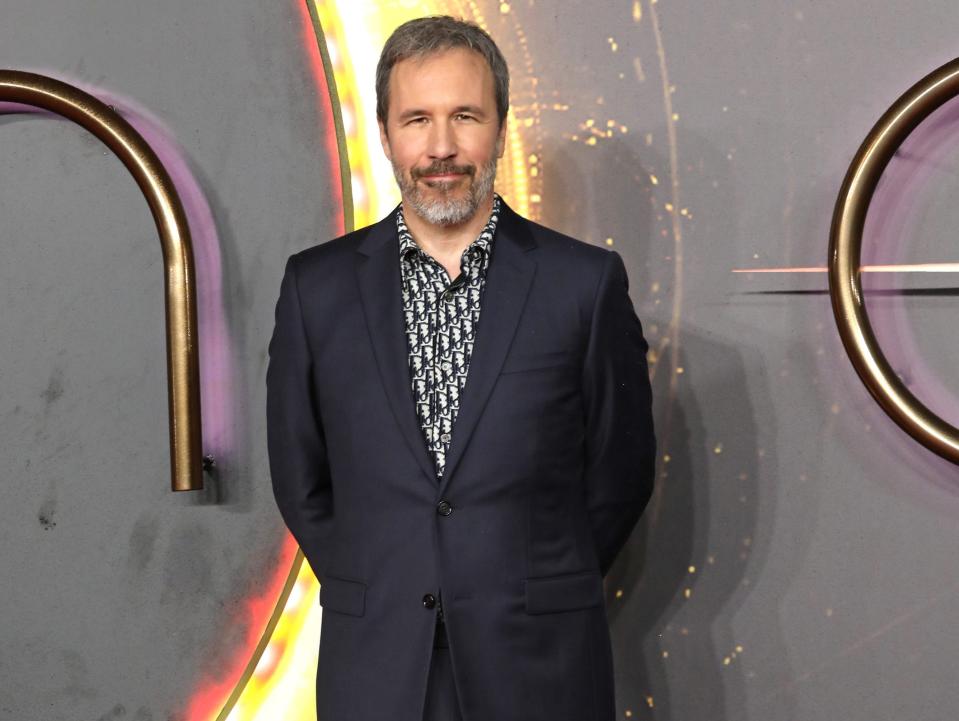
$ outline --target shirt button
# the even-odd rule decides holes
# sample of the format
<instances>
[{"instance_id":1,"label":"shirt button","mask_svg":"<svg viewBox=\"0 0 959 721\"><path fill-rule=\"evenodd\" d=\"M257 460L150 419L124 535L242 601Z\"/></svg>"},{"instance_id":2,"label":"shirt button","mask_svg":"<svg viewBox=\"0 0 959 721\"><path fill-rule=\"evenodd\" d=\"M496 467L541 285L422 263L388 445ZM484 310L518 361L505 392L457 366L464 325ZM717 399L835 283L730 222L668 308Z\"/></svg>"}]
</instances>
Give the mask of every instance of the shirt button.
<instances>
[{"instance_id":1,"label":"shirt button","mask_svg":"<svg viewBox=\"0 0 959 721\"><path fill-rule=\"evenodd\" d=\"M444 433L440 435L440 440L445 443L449 443L451 439L451 434L449 433Z\"/></svg>"},{"instance_id":2,"label":"shirt button","mask_svg":"<svg viewBox=\"0 0 959 721\"><path fill-rule=\"evenodd\" d=\"M448 290L447 290L441 296L444 301L448 301L451 300L452 296L452 292Z\"/></svg>"},{"instance_id":3,"label":"shirt button","mask_svg":"<svg viewBox=\"0 0 959 721\"><path fill-rule=\"evenodd\" d=\"M428 593L423 596L422 602L424 607L428 609L432 609L436 604L436 600L432 593Z\"/></svg>"},{"instance_id":4,"label":"shirt button","mask_svg":"<svg viewBox=\"0 0 959 721\"><path fill-rule=\"evenodd\" d=\"M445 370L450 370L452 366L450 362L443 362L441 367Z\"/></svg>"},{"instance_id":5,"label":"shirt button","mask_svg":"<svg viewBox=\"0 0 959 721\"><path fill-rule=\"evenodd\" d=\"M449 516L452 511L452 507L450 503L445 500L441 500L437 506L437 511L439 515L445 516Z\"/></svg>"}]
</instances>

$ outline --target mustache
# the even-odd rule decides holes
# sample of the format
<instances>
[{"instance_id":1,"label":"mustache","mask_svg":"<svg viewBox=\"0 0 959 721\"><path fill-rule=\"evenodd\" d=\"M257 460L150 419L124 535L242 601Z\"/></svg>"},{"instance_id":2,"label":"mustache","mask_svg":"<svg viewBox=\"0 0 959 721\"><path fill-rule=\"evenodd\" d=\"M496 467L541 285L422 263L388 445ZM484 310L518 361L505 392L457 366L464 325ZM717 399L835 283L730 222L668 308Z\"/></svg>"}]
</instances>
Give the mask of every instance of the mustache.
<instances>
[{"instance_id":1,"label":"mustache","mask_svg":"<svg viewBox=\"0 0 959 721\"><path fill-rule=\"evenodd\" d=\"M476 168L473 164L463 165L458 165L449 161L437 161L424 168L415 168L411 169L410 174L414 180L426 176L452 174L475 176Z\"/></svg>"}]
</instances>

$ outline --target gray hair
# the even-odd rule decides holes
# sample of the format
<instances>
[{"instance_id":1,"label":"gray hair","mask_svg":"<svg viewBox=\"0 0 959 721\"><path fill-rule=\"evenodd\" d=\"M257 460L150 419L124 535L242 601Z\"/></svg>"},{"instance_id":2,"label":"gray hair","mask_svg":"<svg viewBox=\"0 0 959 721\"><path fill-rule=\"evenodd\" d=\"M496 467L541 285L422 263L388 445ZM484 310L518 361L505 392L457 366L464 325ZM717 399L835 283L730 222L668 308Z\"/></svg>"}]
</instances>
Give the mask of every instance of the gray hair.
<instances>
[{"instance_id":1,"label":"gray hair","mask_svg":"<svg viewBox=\"0 0 959 721\"><path fill-rule=\"evenodd\" d=\"M491 36L476 24L444 15L437 15L410 20L397 27L385 43L378 62L376 71L377 119L385 125L389 101L389 82L392 69L398 62L410 58L421 58L450 49L462 47L472 49L484 57L494 76L496 104L500 127L505 122L509 106L509 73L507 63Z\"/></svg>"}]
</instances>

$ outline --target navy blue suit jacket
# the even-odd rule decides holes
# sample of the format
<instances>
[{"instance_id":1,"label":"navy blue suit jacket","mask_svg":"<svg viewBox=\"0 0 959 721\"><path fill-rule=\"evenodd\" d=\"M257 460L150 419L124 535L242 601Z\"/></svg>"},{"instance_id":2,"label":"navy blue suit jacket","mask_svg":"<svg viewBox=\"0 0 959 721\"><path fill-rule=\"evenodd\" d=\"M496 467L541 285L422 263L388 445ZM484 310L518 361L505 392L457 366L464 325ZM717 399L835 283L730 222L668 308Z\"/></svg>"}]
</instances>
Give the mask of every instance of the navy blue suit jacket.
<instances>
[{"instance_id":1,"label":"navy blue suit jacket","mask_svg":"<svg viewBox=\"0 0 959 721\"><path fill-rule=\"evenodd\" d=\"M423 600L440 589L460 702L466 721L614 721L612 656L602 581L652 494L655 452L645 340L628 293L627 274L620 254L560 234L520 217L504 203L494 242L469 369L441 483L437 478L416 414L410 381L395 216L289 257L281 287L267 373L268 444L273 488L280 512L321 582L322 623L316 705L320 721L422 721L436 610ZM441 499L453 506L448 516L436 512Z\"/></svg>"}]
</instances>

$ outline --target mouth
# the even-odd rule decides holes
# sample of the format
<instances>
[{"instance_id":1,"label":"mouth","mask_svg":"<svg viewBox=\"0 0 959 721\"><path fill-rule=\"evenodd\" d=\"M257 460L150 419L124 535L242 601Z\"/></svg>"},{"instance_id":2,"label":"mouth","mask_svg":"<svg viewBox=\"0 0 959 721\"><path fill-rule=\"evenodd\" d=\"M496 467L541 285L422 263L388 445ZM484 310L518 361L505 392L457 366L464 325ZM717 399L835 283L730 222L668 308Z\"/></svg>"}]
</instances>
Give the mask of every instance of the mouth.
<instances>
[{"instance_id":1,"label":"mouth","mask_svg":"<svg viewBox=\"0 0 959 721\"><path fill-rule=\"evenodd\" d=\"M435 182L440 183L448 183L457 181L468 176L464 173L444 173L442 174L433 174L420 176L423 181L427 183Z\"/></svg>"},{"instance_id":2,"label":"mouth","mask_svg":"<svg viewBox=\"0 0 959 721\"><path fill-rule=\"evenodd\" d=\"M422 180L424 184L430 187L439 186L449 186L458 183L465 178L472 177L472 169L468 166L456 166L451 164L443 165L439 164L411 172L414 180Z\"/></svg>"}]
</instances>

